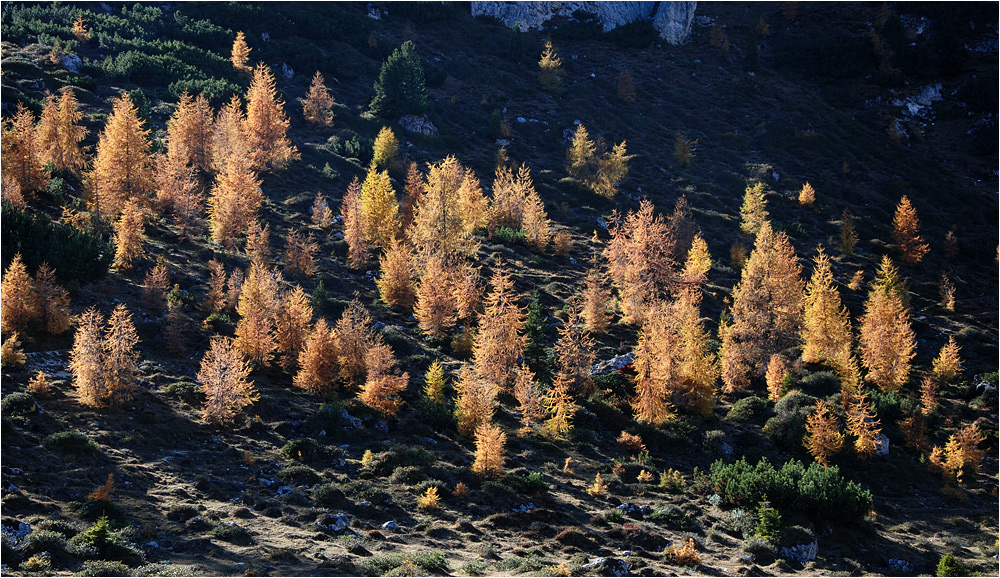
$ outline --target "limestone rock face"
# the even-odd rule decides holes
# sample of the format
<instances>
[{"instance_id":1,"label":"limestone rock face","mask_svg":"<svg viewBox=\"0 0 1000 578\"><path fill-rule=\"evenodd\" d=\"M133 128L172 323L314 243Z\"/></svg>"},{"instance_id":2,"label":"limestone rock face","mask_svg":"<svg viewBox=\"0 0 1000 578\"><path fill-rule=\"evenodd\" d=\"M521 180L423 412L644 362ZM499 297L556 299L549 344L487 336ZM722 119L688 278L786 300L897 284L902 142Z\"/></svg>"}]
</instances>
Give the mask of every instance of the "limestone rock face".
<instances>
[{"instance_id":1,"label":"limestone rock face","mask_svg":"<svg viewBox=\"0 0 1000 578\"><path fill-rule=\"evenodd\" d=\"M495 17L509 27L513 27L517 22L523 30L539 28L547 21L556 16L569 16L578 10L594 13L607 31L640 19L651 20L663 39L672 45L684 42L689 34L697 3L696 1L666 1L662 2L642 1L605 2L591 1L552 1L530 2L502 1L473 1L471 10L473 16L483 15Z\"/></svg>"}]
</instances>

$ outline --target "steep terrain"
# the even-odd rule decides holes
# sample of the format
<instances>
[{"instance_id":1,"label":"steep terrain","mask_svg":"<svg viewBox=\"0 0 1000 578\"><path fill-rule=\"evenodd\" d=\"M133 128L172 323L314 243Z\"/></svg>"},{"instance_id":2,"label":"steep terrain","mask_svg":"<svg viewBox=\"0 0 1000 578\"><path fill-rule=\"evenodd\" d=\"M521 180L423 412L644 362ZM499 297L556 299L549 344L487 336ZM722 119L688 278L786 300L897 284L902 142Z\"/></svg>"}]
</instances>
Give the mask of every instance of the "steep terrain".
<instances>
[{"instance_id":1,"label":"steep terrain","mask_svg":"<svg viewBox=\"0 0 1000 578\"><path fill-rule=\"evenodd\" d=\"M27 363L3 372L2 509L4 573L199 575L665 575L906 575L934 573L948 553L957 560L943 572L997 573L998 191L995 12L969 4L699 3L689 42L680 46L662 45L649 24L606 33L585 14L518 37L495 19L471 17L468 3L191 3L99 5L3 4L2 100L5 120L20 102L39 115L44 97L69 84L77 88L92 153L114 97L130 91L162 152L166 123L183 88L209 94L216 109L249 83L228 61L235 33L246 32L252 60L273 67L301 160L261 177L274 261L282 265L286 233L308 229L318 238L317 273L309 278L285 276L310 294L316 314L333 324L356 295L410 378L399 415L385 420L344 387L329 400L298 390L280 367L255 368L251 376L261 396L227 428L204 424L195 376L212 334L232 335L236 314L208 319L199 306L209 288L208 260L217 259L230 271L250 265L246 252L225 250L201 232L184 239L167 216L148 223L145 255L136 269L67 284L74 314L124 303L133 312L141 341L139 390L133 401L115 410L95 410L81 405L66 364L74 333L22 335ZM422 406L423 376L432 360L441 360L452 383L469 358L451 338L426 338L408 309L389 308L378 297L378 259L351 271L340 225L311 227L310 210L317 191L337 210L352 178L365 178L375 136L385 124L401 139L400 156L423 167L454 154L489 187L501 143L512 161L527 164L555 229L572 235L569 254L534 253L514 236L484 236L477 256L485 283L498 260L508 265L523 306L537 300L543 318L535 323L548 364L570 298L582 291L586 272L610 240L602 223L648 199L665 215L683 194L713 256L701 312L718 349L718 327L741 273L731 251L741 242L740 207L748 180L764 181L772 224L789 236L808 277L819 244L832 256L834 277L856 328L882 255L895 256L892 215L903 194L912 199L931 251L918 265L904 266L917 349L910 383L897 393L871 392L890 445L888 456L862 459L846 448L833 461L842 476L872 493L870 509L854 519L794 503L736 503L711 469L713 463L813 461L800 442L804 419L815 399L840 396L839 379L824 366L796 362L784 400L768 401L763 381L742 394L719 395L708 418L682 412L659 428L633 421L629 371L596 375L596 395L580 399L569 440L516 435L520 417L514 397L504 393L495 420L507 433L506 475L492 480L472 473L474 442L457 433L452 415ZM412 40L424 65L436 135L415 134L367 113L380 65L405 40ZM625 139L632 158L620 195L609 201L567 177L565 150L578 122L609 147ZM927 420L928 445L914 449L897 422L919 408L919 384L950 335L962 346L963 376L940 391L940 406ZM143 278L161 256L167 262L186 333L184 355L172 354L165 345L166 317L142 301ZM982 468L957 479L929 471L930 448L974 422L984 434ZM29 202L27 211L48 222L87 208L84 182L64 174ZM300 102L318 69L337 100L331 129L305 123ZM632 351L639 329L616 319L597 340L598 360ZM542 91L537 64L545 39L551 38L563 62L563 91ZM853 212L859 240L852 255L838 250L843 210ZM26 384L40 369L53 377L51 396L27 396ZM939 282L946 273L957 289L954 313L940 306ZM697 142L690 165L673 155L678 133ZM433 485L442 491L440 509L417 509L417 498ZM634 79L635 102L619 99L617 81L623 69ZM92 38L74 38L71 23L83 13ZM625 431L641 436L646 453L616 441ZM796 201L806 181L817 191L811 207ZM16 241L4 233L3 269L7 270ZM957 237L957 255L945 257L948 231ZM774 511L783 530L763 539ZM91 495L114 474L110 495ZM405 174L392 170L396 191L401 193ZM608 489L588 493L600 473ZM697 557L678 553L692 539ZM848 288L858 270L863 284Z\"/></svg>"}]
</instances>

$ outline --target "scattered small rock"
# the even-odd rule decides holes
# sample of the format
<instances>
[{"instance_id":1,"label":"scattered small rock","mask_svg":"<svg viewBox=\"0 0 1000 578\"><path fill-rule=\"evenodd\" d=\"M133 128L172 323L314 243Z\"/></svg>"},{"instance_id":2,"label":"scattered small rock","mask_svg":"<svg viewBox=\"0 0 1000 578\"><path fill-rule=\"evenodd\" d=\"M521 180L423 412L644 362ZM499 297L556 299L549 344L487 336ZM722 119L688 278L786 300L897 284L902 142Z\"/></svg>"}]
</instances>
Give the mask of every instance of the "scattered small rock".
<instances>
[{"instance_id":1,"label":"scattered small rock","mask_svg":"<svg viewBox=\"0 0 1000 578\"><path fill-rule=\"evenodd\" d=\"M818 542L814 541L808 544L802 544L784 548L780 550L781 557L801 563L806 563L815 560L818 554Z\"/></svg>"},{"instance_id":2,"label":"scattered small rock","mask_svg":"<svg viewBox=\"0 0 1000 578\"><path fill-rule=\"evenodd\" d=\"M381 525L382 529L389 531L396 532L400 531L400 526L394 521L390 520Z\"/></svg>"},{"instance_id":3,"label":"scattered small rock","mask_svg":"<svg viewBox=\"0 0 1000 578\"><path fill-rule=\"evenodd\" d=\"M322 529L333 532L339 532L347 529L350 525L350 518L347 514L339 513L337 514L327 514L322 516L316 521L316 525Z\"/></svg>"},{"instance_id":4,"label":"scattered small rock","mask_svg":"<svg viewBox=\"0 0 1000 578\"><path fill-rule=\"evenodd\" d=\"M438 129L430 121L426 115L407 115L400 118L397 122L401 127L408 131L431 136L435 136L439 134Z\"/></svg>"}]
</instances>

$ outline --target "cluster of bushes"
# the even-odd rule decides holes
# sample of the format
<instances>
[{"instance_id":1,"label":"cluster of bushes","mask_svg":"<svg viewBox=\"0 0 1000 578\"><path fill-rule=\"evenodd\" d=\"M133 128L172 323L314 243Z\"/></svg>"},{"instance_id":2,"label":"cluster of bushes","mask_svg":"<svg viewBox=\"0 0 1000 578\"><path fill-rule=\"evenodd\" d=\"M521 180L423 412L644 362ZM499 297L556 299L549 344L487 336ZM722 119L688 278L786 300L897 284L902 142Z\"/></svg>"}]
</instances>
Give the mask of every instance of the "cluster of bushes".
<instances>
[{"instance_id":1,"label":"cluster of bushes","mask_svg":"<svg viewBox=\"0 0 1000 578\"><path fill-rule=\"evenodd\" d=\"M35 271L44 261L54 268L59 279L64 283L74 280L82 283L99 279L107 273L115 253L113 241L92 229L80 230L72 226L53 222L44 217L35 216L4 203L0 217L0 224L4 232L0 246L3 257L3 270L7 269L15 254L20 253L29 271Z\"/></svg>"},{"instance_id":2,"label":"cluster of bushes","mask_svg":"<svg viewBox=\"0 0 1000 578\"><path fill-rule=\"evenodd\" d=\"M850 521L861 519L870 509L873 494L856 483L845 479L836 466L826 468L815 462L807 468L799 460L790 460L777 469L764 457L755 465L748 463L745 457L736 462L727 464L719 460L712 464L709 475L709 479L712 490L731 506L754 507L764 501L796 509L831 520Z\"/></svg>"}]
</instances>

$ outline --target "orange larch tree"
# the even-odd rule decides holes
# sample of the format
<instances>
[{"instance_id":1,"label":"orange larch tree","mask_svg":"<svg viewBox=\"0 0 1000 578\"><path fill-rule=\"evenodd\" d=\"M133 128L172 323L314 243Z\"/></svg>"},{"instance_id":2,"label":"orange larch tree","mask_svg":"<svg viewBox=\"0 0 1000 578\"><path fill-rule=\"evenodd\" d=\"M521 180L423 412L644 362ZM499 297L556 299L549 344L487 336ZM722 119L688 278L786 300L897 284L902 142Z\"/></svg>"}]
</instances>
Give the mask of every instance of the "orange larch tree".
<instances>
[{"instance_id":1,"label":"orange larch tree","mask_svg":"<svg viewBox=\"0 0 1000 578\"><path fill-rule=\"evenodd\" d=\"M65 87L62 92L57 105L54 96L43 112L38 132L42 164L51 163L56 169L79 175L86 162L83 150L79 143L87 137L87 129L78 124L83 116L78 107L78 103L71 88Z\"/></svg>"},{"instance_id":2,"label":"orange larch tree","mask_svg":"<svg viewBox=\"0 0 1000 578\"><path fill-rule=\"evenodd\" d=\"M628 161L635 155L628 155L626 149L626 140L614 145L611 151L602 157L598 162L597 174L591 188L598 194L607 198L612 198L618 193L620 185L626 178L629 170Z\"/></svg>"},{"instance_id":3,"label":"orange larch tree","mask_svg":"<svg viewBox=\"0 0 1000 578\"><path fill-rule=\"evenodd\" d=\"M251 370L249 365L229 337L216 336L211 339L210 347L203 357L199 371L196 377L201 384L200 388L205 395L205 400L202 408L204 420L209 424L220 425L232 422L238 412L258 400L259 396L252 381L247 380Z\"/></svg>"},{"instance_id":4,"label":"orange larch tree","mask_svg":"<svg viewBox=\"0 0 1000 578\"><path fill-rule=\"evenodd\" d=\"M611 292L605 285L602 274L596 266L588 270L585 280L585 288L582 295L582 303L581 316L584 322L584 326L587 331L593 333L603 333L607 328L610 322L609 306L611 297Z\"/></svg>"},{"instance_id":5,"label":"orange larch tree","mask_svg":"<svg viewBox=\"0 0 1000 578\"><path fill-rule=\"evenodd\" d=\"M284 111L284 102L278 95L274 76L265 64L261 63L254 69L250 87L246 94L247 112L244 124L244 131L252 167L257 170L279 169L286 166L298 157L297 149L291 143L287 136L287 130L290 123Z\"/></svg>"},{"instance_id":6,"label":"orange larch tree","mask_svg":"<svg viewBox=\"0 0 1000 578\"><path fill-rule=\"evenodd\" d=\"M249 54L252 49L247 44L243 31L238 31L233 44L231 54L231 61L235 69L239 71L249 71L247 64L249 59Z\"/></svg>"},{"instance_id":7,"label":"orange larch tree","mask_svg":"<svg viewBox=\"0 0 1000 578\"><path fill-rule=\"evenodd\" d=\"M216 178L208 202L209 225L212 238L215 242L225 245L229 250L234 250L238 238L257 217L259 208L264 199L260 189L261 181L257 179L257 173L248 165L248 159L242 155L231 155Z\"/></svg>"},{"instance_id":8,"label":"orange larch tree","mask_svg":"<svg viewBox=\"0 0 1000 578\"><path fill-rule=\"evenodd\" d=\"M338 353L334 334L324 318L320 318L316 323L305 342L298 359L299 369L293 380L294 385L309 392L325 397L332 395L334 382L339 372Z\"/></svg>"},{"instance_id":9,"label":"orange larch tree","mask_svg":"<svg viewBox=\"0 0 1000 578\"><path fill-rule=\"evenodd\" d=\"M757 235L763 224L768 221L769 215L766 206L766 201L765 196L766 192L764 184L759 182L755 182L746 186L742 207L740 208L741 220L740 226L743 231L751 235Z\"/></svg>"},{"instance_id":10,"label":"orange larch tree","mask_svg":"<svg viewBox=\"0 0 1000 578\"><path fill-rule=\"evenodd\" d=\"M312 232L304 235L299 231L290 230L286 238L285 269L289 273L303 276L307 278L312 277L316 271L316 254L319 248Z\"/></svg>"},{"instance_id":11,"label":"orange larch tree","mask_svg":"<svg viewBox=\"0 0 1000 578\"><path fill-rule=\"evenodd\" d=\"M134 261L144 254L142 244L145 239L144 228L144 215L136 200L130 199L125 202L119 218L115 223L114 232L114 239L116 251L114 259L114 264L116 268L123 270L131 269Z\"/></svg>"},{"instance_id":12,"label":"orange larch tree","mask_svg":"<svg viewBox=\"0 0 1000 578\"><path fill-rule=\"evenodd\" d=\"M765 377L769 399L776 402L783 396L785 387L785 381L789 373L788 361L780 354L776 353L771 355L767 365Z\"/></svg>"},{"instance_id":13,"label":"orange larch tree","mask_svg":"<svg viewBox=\"0 0 1000 578\"><path fill-rule=\"evenodd\" d=\"M194 98L185 90L181 95L174 113L167 123L167 136L168 156L176 156L183 160L184 164L206 171L210 168L213 127L213 113L207 98L203 95Z\"/></svg>"},{"instance_id":14,"label":"orange larch tree","mask_svg":"<svg viewBox=\"0 0 1000 578\"><path fill-rule=\"evenodd\" d=\"M651 305L646 312L645 321L639 334L638 342L633 351L635 355L633 365L635 372L634 380L635 394L632 404L635 419L658 427L674 415L668 382L671 377L669 371L671 359L663 354L668 342L670 320L666 305L661 302Z\"/></svg>"},{"instance_id":15,"label":"orange larch tree","mask_svg":"<svg viewBox=\"0 0 1000 578\"><path fill-rule=\"evenodd\" d=\"M301 287L297 285L293 290L285 291L281 298L281 304L275 312L275 337L277 345L277 350L281 353L280 364L286 371L292 371L298 363L309 333L309 328L313 315L313 309L309 297Z\"/></svg>"},{"instance_id":16,"label":"orange larch tree","mask_svg":"<svg viewBox=\"0 0 1000 578\"><path fill-rule=\"evenodd\" d=\"M264 265L255 262L251 264L242 285L238 303L236 309L241 318L236 327L234 346L253 364L269 365L272 353L277 346L274 330L274 318L279 305L279 297L280 277L276 271L268 271Z\"/></svg>"},{"instance_id":17,"label":"orange larch tree","mask_svg":"<svg viewBox=\"0 0 1000 578\"><path fill-rule=\"evenodd\" d=\"M948 342L941 349L938 356L932 361L932 371L935 378L944 384L953 381L962 371L962 361L960 355L960 348L956 342L954 336L949 336Z\"/></svg>"},{"instance_id":18,"label":"orange larch tree","mask_svg":"<svg viewBox=\"0 0 1000 578\"><path fill-rule=\"evenodd\" d=\"M406 389L409 377L408 373L398 374L396 367L396 361L391 349L387 344L377 340L368 350L365 355L366 373L366 380L359 390L359 398L366 405L378 411L385 417L394 416L402 405L401 392Z\"/></svg>"},{"instance_id":19,"label":"orange larch tree","mask_svg":"<svg viewBox=\"0 0 1000 578\"><path fill-rule=\"evenodd\" d=\"M209 272L209 289L204 299L202 309L209 314L221 312L225 304L226 297L225 292L226 276L225 269L222 263L213 259L208 262Z\"/></svg>"},{"instance_id":20,"label":"orange larch tree","mask_svg":"<svg viewBox=\"0 0 1000 578\"><path fill-rule=\"evenodd\" d=\"M182 238L187 236L188 229L200 220L204 213L204 194L200 183L195 173L195 168L191 166L179 155L168 154L164 155L159 155L156 160L157 171L154 177L157 199L161 207L169 210L173 217L175 224L181 229L180 234Z\"/></svg>"},{"instance_id":21,"label":"orange larch tree","mask_svg":"<svg viewBox=\"0 0 1000 578\"><path fill-rule=\"evenodd\" d=\"M413 259L412 248L407 244L394 238L384 254L380 259L380 275L376 281L382 301L391 307L411 307L415 298L413 272Z\"/></svg>"},{"instance_id":22,"label":"orange larch tree","mask_svg":"<svg viewBox=\"0 0 1000 578\"><path fill-rule=\"evenodd\" d=\"M309 89L305 97L302 101L303 113L305 120L312 124L320 126L331 126L333 117L332 106L335 100L325 85L325 80L320 72L316 71L314 75Z\"/></svg>"},{"instance_id":23,"label":"orange larch tree","mask_svg":"<svg viewBox=\"0 0 1000 578\"><path fill-rule=\"evenodd\" d=\"M446 330L454 325L456 320L455 314L456 306L454 293L451 286L451 278L446 264L443 258L437 255L431 255L426 260L423 273L417 285L414 309L414 315L417 319L421 330L427 335L437 337L443 335Z\"/></svg>"},{"instance_id":24,"label":"orange larch tree","mask_svg":"<svg viewBox=\"0 0 1000 578\"><path fill-rule=\"evenodd\" d=\"M867 397L867 393L861 390L850 404L847 409L847 431L855 437L855 450L861 457L868 457L874 454L878 448L878 437L881 432L880 423L875 414Z\"/></svg>"},{"instance_id":25,"label":"orange larch tree","mask_svg":"<svg viewBox=\"0 0 1000 578\"><path fill-rule=\"evenodd\" d=\"M917 264L929 251L929 246L919 234L919 222L916 211L907 196L904 195L897 207L893 222L894 230L893 235L894 241L903 261L909 264Z\"/></svg>"},{"instance_id":26,"label":"orange larch tree","mask_svg":"<svg viewBox=\"0 0 1000 578\"><path fill-rule=\"evenodd\" d=\"M417 203L424 191L424 182L423 177L419 170L417 163L411 162L408 168L405 182L404 191L399 210L401 222L401 229L408 238L414 218L414 214Z\"/></svg>"},{"instance_id":27,"label":"orange larch tree","mask_svg":"<svg viewBox=\"0 0 1000 578\"><path fill-rule=\"evenodd\" d=\"M489 201L483 191L478 177L471 168L465 168L461 182L457 192L460 213L465 227L469 232L474 232L487 226L489 218Z\"/></svg>"},{"instance_id":28,"label":"orange larch tree","mask_svg":"<svg viewBox=\"0 0 1000 578\"><path fill-rule=\"evenodd\" d=\"M338 352L338 360L341 378L350 383L355 383L366 373L365 354L375 341L373 335L372 318L356 296L345 310L335 327L335 335Z\"/></svg>"},{"instance_id":29,"label":"orange larch tree","mask_svg":"<svg viewBox=\"0 0 1000 578\"><path fill-rule=\"evenodd\" d=\"M14 332L25 332L29 321L38 317L39 309L38 295L19 252L14 257L3 276L0 292L3 296L0 300L0 332L7 334Z\"/></svg>"},{"instance_id":30,"label":"orange larch tree","mask_svg":"<svg viewBox=\"0 0 1000 578\"><path fill-rule=\"evenodd\" d=\"M859 345L861 353L861 363L867 371L864 379L875 384L887 391L896 391L908 382L910 370L910 363L915 354L916 341L910 323L909 315L898 296L894 294L885 286L874 286L865 305L865 312L860 321L859 336Z\"/></svg>"},{"instance_id":31,"label":"orange larch tree","mask_svg":"<svg viewBox=\"0 0 1000 578\"><path fill-rule=\"evenodd\" d=\"M399 141L391 128L387 126L383 126L378 133L373 144L373 154L372 163L377 169L388 170L394 167L399 147Z\"/></svg>"},{"instance_id":32,"label":"orange larch tree","mask_svg":"<svg viewBox=\"0 0 1000 578\"><path fill-rule=\"evenodd\" d=\"M555 346L556 358L556 369L561 378L568 381L572 392L578 395L590 395L593 391L593 382L590 377L590 370L595 361L594 340L585 330L581 321L578 303L572 303L564 322L558 329L559 335Z\"/></svg>"},{"instance_id":33,"label":"orange larch tree","mask_svg":"<svg viewBox=\"0 0 1000 578\"><path fill-rule=\"evenodd\" d=\"M157 259L156 265L147 272L142 288L143 290L143 299L148 309L153 312L158 313L168 306L167 293L170 285L169 269L163 257L162 256Z\"/></svg>"},{"instance_id":34,"label":"orange larch tree","mask_svg":"<svg viewBox=\"0 0 1000 578\"><path fill-rule=\"evenodd\" d=\"M641 323L647 303L659 298L676 284L676 262L669 252L674 244L663 217L655 214L653 205L647 200L642 200L638 211L630 212L623 218L615 214L609 227L612 239L604 250L604 255L608 261L608 272L618 290L619 307L626 323Z\"/></svg>"},{"instance_id":35,"label":"orange larch tree","mask_svg":"<svg viewBox=\"0 0 1000 578\"><path fill-rule=\"evenodd\" d=\"M264 266L270 266L270 229L269 224L264 224L262 228L260 220L254 219L249 224L247 228L246 235L245 249L247 256L251 263L258 263Z\"/></svg>"},{"instance_id":36,"label":"orange larch tree","mask_svg":"<svg viewBox=\"0 0 1000 578\"><path fill-rule=\"evenodd\" d=\"M448 267L449 282L453 292L454 302L458 319L470 323L474 322L481 311L484 291L481 281L480 268L467 261L458 261L450 263Z\"/></svg>"},{"instance_id":37,"label":"orange larch tree","mask_svg":"<svg viewBox=\"0 0 1000 578\"><path fill-rule=\"evenodd\" d=\"M806 287L801 337L804 344L802 358L806 363L826 363L838 369L837 363L849 356L853 340L849 315L847 309L842 305L839 293L834 285L830 259L820 247L815 260L815 265L812 276Z\"/></svg>"},{"instance_id":38,"label":"orange larch tree","mask_svg":"<svg viewBox=\"0 0 1000 578\"><path fill-rule=\"evenodd\" d=\"M101 399L103 405L118 407L131 400L137 387L138 364L139 354L136 348L139 340L130 311L122 304L118 304L108 319L108 326L103 342L102 376L103 388Z\"/></svg>"},{"instance_id":39,"label":"orange larch tree","mask_svg":"<svg viewBox=\"0 0 1000 578\"><path fill-rule=\"evenodd\" d=\"M803 444L818 462L825 467L830 466L830 458L842 448L844 440L844 436L841 432L835 416L825 402L818 400L814 411L809 417L806 424L806 434L803 439Z\"/></svg>"},{"instance_id":40,"label":"orange larch tree","mask_svg":"<svg viewBox=\"0 0 1000 578\"><path fill-rule=\"evenodd\" d=\"M495 385L499 389L506 389L517 360L523 351L525 342L524 331L525 312L516 302L518 296L514 289L514 282L503 266L498 263L494 270L491 282L492 290L487 296L484 312L479 321L479 331L475 338L473 350L473 364L479 376Z\"/></svg>"},{"instance_id":41,"label":"orange larch tree","mask_svg":"<svg viewBox=\"0 0 1000 578\"><path fill-rule=\"evenodd\" d=\"M221 171L231 156L242 156L247 154L247 138L244 130L245 116L243 112L241 100L237 95L233 95L229 102L220 109L213 124L210 145L210 162L212 170L216 172Z\"/></svg>"},{"instance_id":42,"label":"orange larch tree","mask_svg":"<svg viewBox=\"0 0 1000 578\"><path fill-rule=\"evenodd\" d=\"M69 369L73 375L73 385L82 404L93 407L99 407L104 405L103 381L103 361L104 357L103 336L104 317L95 309L90 308L78 318L72 349L70 353Z\"/></svg>"},{"instance_id":43,"label":"orange larch tree","mask_svg":"<svg viewBox=\"0 0 1000 578\"><path fill-rule=\"evenodd\" d=\"M23 195L41 190L46 184L48 179L43 169L41 150L37 136L34 116L23 103L19 102L12 121L4 120L2 124L2 137L0 143L2 150L0 157L6 176L18 185Z\"/></svg>"},{"instance_id":44,"label":"orange larch tree","mask_svg":"<svg viewBox=\"0 0 1000 578\"><path fill-rule=\"evenodd\" d=\"M333 222L333 212L325 196L318 190L310 211L313 225L321 229L326 229L330 227Z\"/></svg>"},{"instance_id":45,"label":"orange larch tree","mask_svg":"<svg viewBox=\"0 0 1000 578\"><path fill-rule=\"evenodd\" d=\"M34 283L35 291L38 298L40 320L49 334L56 335L65 332L70 326L70 301L69 292L57 282L55 272L47 263L43 262L36 272ZM4 298L6 301L9 295L4 288Z\"/></svg>"},{"instance_id":46,"label":"orange larch tree","mask_svg":"<svg viewBox=\"0 0 1000 578\"><path fill-rule=\"evenodd\" d=\"M144 198L147 192L154 190L153 171L154 163L150 152L149 129L144 128L137 110L127 93L113 102L112 109L97 145L93 168L86 178L93 196L91 204L98 217L117 218L128 200Z\"/></svg>"},{"instance_id":47,"label":"orange larch tree","mask_svg":"<svg viewBox=\"0 0 1000 578\"><path fill-rule=\"evenodd\" d=\"M361 182L355 177L350 184L343 198L341 209L341 214L343 225L344 238L348 245L348 265L353 269L361 269L368 260L368 244L366 238L367 223L361 201Z\"/></svg>"},{"instance_id":48,"label":"orange larch tree","mask_svg":"<svg viewBox=\"0 0 1000 578\"><path fill-rule=\"evenodd\" d=\"M748 386L751 375L762 375L770 356L796 344L799 338L804 302L804 284L801 278L801 266L797 261L794 249L784 232L774 232L769 222L764 221L757 236L754 249L742 272L741 280L734 290L730 313L732 321L720 330L722 341L722 376L726 392L745 390Z\"/></svg>"}]
</instances>

